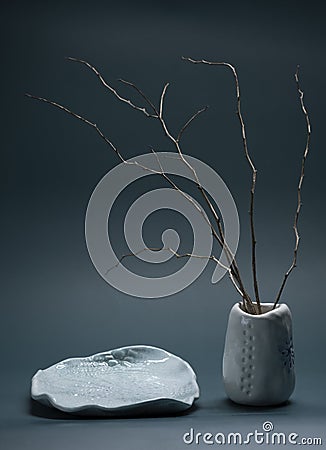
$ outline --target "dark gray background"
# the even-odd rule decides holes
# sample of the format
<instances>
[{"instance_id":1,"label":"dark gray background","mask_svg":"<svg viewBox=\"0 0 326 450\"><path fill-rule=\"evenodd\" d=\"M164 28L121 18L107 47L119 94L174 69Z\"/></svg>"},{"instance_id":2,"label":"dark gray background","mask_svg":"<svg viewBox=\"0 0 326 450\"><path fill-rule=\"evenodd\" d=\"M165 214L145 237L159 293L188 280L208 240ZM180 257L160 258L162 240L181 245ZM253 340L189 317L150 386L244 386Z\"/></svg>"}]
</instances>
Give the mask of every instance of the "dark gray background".
<instances>
[{"instance_id":1,"label":"dark gray background","mask_svg":"<svg viewBox=\"0 0 326 450\"><path fill-rule=\"evenodd\" d=\"M1 140L2 144L1 185L2 286L1 303L1 449L34 448L183 449L182 435L192 427L201 432L251 431L271 419L277 431L288 430L304 436L323 436L325 421L325 296L323 286L325 275L324 201L325 133L325 11L322 2L176 2L93 2L35 2L1 1ZM166 100L166 116L173 132L200 106L207 104L211 107L188 131L183 140L184 152L204 160L222 176L232 192L240 214L242 238L237 256L247 285L251 284L247 206L251 174L244 158L239 127L236 116L233 79L228 69L194 66L181 61L181 55L232 62L238 67L250 150L258 169L256 216L259 274L263 300L271 301L292 258L294 237L291 229L296 202L296 188L305 141L305 122L299 106L293 75L297 64L301 64L301 77L312 122L313 134L304 187L299 265L289 281L283 299L293 309L297 386L290 404L279 408L243 408L226 401L221 382L221 358L229 308L239 299L226 276L218 285L211 285L212 266L189 288L169 298L149 301L132 298L114 290L100 278L89 259L84 238L84 217L89 197L102 176L119 161L91 129L63 113L23 97L25 91L57 100L99 123L126 157L148 152L148 144L163 152L173 150L157 123L121 104L100 86L95 76L83 67L63 60L70 55L88 59L116 86L119 77L135 81L157 103L164 81L172 82ZM29 402L30 379L36 370L70 356L85 355L129 344L158 345L187 359L196 370L202 394L196 408L188 415L174 418L99 420L80 420L39 408ZM184 250L191 241L187 225L179 216L160 213L145 225L145 238L150 246L160 245L161 231L175 223L184 239ZM123 193L113 224L118 253L126 251L120 228L122 214L133 199L150 188L164 185L161 180L148 180ZM135 270L154 270L130 261ZM121 92L138 100L127 88Z\"/></svg>"}]
</instances>

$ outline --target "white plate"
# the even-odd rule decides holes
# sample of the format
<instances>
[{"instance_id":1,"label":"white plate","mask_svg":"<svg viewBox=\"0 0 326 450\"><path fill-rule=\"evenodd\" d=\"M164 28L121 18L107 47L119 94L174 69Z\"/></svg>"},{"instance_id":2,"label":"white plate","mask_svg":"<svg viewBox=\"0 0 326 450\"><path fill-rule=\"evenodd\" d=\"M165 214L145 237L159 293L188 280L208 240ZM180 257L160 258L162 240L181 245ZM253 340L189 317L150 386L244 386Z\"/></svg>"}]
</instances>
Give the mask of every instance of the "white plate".
<instances>
[{"instance_id":1,"label":"white plate","mask_svg":"<svg viewBox=\"0 0 326 450\"><path fill-rule=\"evenodd\" d=\"M88 357L70 358L53 365L44 370L40 370L33 376L31 392L32 398L63 411L73 413L117 415L126 414L147 414L170 413L182 411L190 407L199 395L199 390L196 380L196 376L190 365L180 358L162 349L149 346L129 346L93 355Z\"/></svg>"}]
</instances>

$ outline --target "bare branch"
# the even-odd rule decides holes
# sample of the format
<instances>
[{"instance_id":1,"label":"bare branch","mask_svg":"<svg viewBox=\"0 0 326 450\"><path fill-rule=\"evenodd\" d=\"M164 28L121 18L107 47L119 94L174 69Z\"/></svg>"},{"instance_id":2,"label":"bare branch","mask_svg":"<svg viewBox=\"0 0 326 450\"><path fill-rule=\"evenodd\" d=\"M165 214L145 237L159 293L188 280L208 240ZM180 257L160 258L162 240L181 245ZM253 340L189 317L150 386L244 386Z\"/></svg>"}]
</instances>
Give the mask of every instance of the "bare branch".
<instances>
[{"instance_id":1,"label":"bare branch","mask_svg":"<svg viewBox=\"0 0 326 450\"><path fill-rule=\"evenodd\" d=\"M183 125L176 139L176 140L179 144L180 138L181 140L182 135L187 128L191 123L194 120L202 113L206 111L208 108L208 106L205 106L205 107L199 110L189 118L187 122Z\"/></svg>"},{"instance_id":2,"label":"bare branch","mask_svg":"<svg viewBox=\"0 0 326 450\"><path fill-rule=\"evenodd\" d=\"M130 165L134 165L139 167L154 174L162 175L159 171L150 168L141 164L137 161L129 161L124 159L117 147L113 144L109 138L104 135L104 134L96 124L76 113L64 106L55 102L42 97L35 96L27 93L25 95L30 98L49 104L67 113L95 129L100 136L110 147L117 155L121 161L125 164Z\"/></svg>"},{"instance_id":3,"label":"bare branch","mask_svg":"<svg viewBox=\"0 0 326 450\"><path fill-rule=\"evenodd\" d=\"M163 249L161 248L145 248L133 253L131 253L133 252L125 254L120 258L119 259L117 263L108 269L105 273L106 276L110 271L111 271L119 266L124 259L128 257L137 256L140 254L145 252L146 251L159 251Z\"/></svg>"},{"instance_id":4,"label":"bare branch","mask_svg":"<svg viewBox=\"0 0 326 450\"><path fill-rule=\"evenodd\" d=\"M195 60L191 58L182 57L182 59L195 64L205 64L215 66L225 66L231 69L235 80L237 104L237 113L241 127L241 131L245 155L252 172L252 181L250 195L250 212L249 210L250 218L251 237L252 247L252 267L254 286L255 296L259 313L261 313L261 309L259 293L257 276L256 253L256 242L254 222L254 198L257 175L257 171L248 150L245 125L241 110L241 102L239 80L235 67L229 63L225 62L215 62L204 60Z\"/></svg>"},{"instance_id":5,"label":"bare branch","mask_svg":"<svg viewBox=\"0 0 326 450\"><path fill-rule=\"evenodd\" d=\"M202 209L194 200L192 197L183 191L173 182L171 178L166 175L163 168L160 160L157 153L156 152L152 147L151 150L153 154L154 154L157 160L158 164L160 168L159 174L177 191L192 204L203 217L206 222L210 227L213 232L213 227L207 216Z\"/></svg>"},{"instance_id":6,"label":"bare branch","mask_svg":"<svg viewBox=\"0 0 326 450\"><path fill-rule=\"evenodd\" d=\"M135 89L138 94L144 99L153 110L155 114L153 116L154 118L158 118L159 113L156 107L152 102L144 93L140 88L133 83L129 81L123 79L119 79L118 81Z\"/></svg>"},{"instance_id":7,"label":"bare branch","mask_svg":"<svg viewBox=\"0 0 326 450\"><path fill-rule=\"evenodd\" d=\"M144 248L134 253L125 254L120 258L116 264L108 269L105 273L105 275L107 274L115 268L117 268L125 258L129 257L136 256L146 251L168 251L173 254L177 258L192 258L212 260L213 261L227 271L231 280L233 285L241 296L243 298L245 294L241 290L238 285L235 279L231 269L220 262L220 260L213 255L206 256L189 253L179 254L173 249L169 247L157 248L152 248Z\"/></svg>"},{"instance_id":8,"label":"bare branch","mask_svg":"<svg viewBox=\"0 0 326 450\"><path fill-rule=\"evenodd\" d=\"M202 259L208 259L213 261L227 271L232 282L232 283L238 292L241 296L241 297L245 297L245 293L240 289L234 277L234 275L230 267L228 267L221 263L220 260L213 255L207 256L203 256L190 253L180 254L179 254L172 249L169 249L177 258L190 257Z\"/></svg>"},{"instance_id":9,"label":"bare branch","mask_svg":"<svg viewBox=\"0 0 326 450\"><path fill-rule=\"evenodd\" d=\"M301 169L300 176L298 184L297 193L297 207L295 212L293 228L295 237L295 243L292 263L291 264L288 270L285 274L280 288L277 295L273 308L276 307L280 299L287 280L289 276L297 264L297 255L299 246L300 238L298 228L298 221L301 208L302 204L301 199L301 191L305 173L305 166L306 160L309 150L310 141L311 135L311 128L309 116L306 108L304 102L304 93L300 87L299 76L299 67L298 65L295 74L295 80L300 102L301 109L305 117L307 132L306 143L304 152L301 163Z\"/></svg>"},{"instance_id":10,"label":"bare branch","mask_svg":"<svg viewBox=\"0 0 326 450\"><path fill-rule=\"evenodd\" d=\"M53 106L71 115L79 120L95 129L95 130L100 136L111 148L118 156L121 161L125 162L124 158L122 156L119 151L111 141L110 139L106 137L103 133L98 127L96 123L94 123L80 115L72 111L66 107L53 101L49 100L45 98L36 96L28 93L24 94L30 98L44 102Z\"/></svg>"},{"instance_id":11,"label":"bare branch","mask_svg":"<svg viewBox=\"0 0 326 450\"><path fill-rule=\"evenodd\" d=\"M73 62L77 62L86 66L93 71L100 81L104 87L106 87L110 92L114 94L116 98L132 107L133 108L143 113L148 117L156 117L156 115L151 114L145 109L147 108L140 107L132 103L130 99L127 99L121 96L112 86L108 84L98 70L88 62L87 61L72 57L67 57L66 59Z\"/></svg>"},{"instance_id":12,"label":"bare branch","mask_svg":"<svg viewBox=\"0 0 326 450\"><path fill-rule=\"evenodd\" d=\"M243 300L248 306L247 308L250 312L255 314L254 307L251 300L244 287L239 271L235 258L228 246L225 240L224 234L221 222L219 216L218 216L205 191L199 184L198 187L206 203L210 208L216 220L219 229L220 237L216 232L211 222L206 215L202 209L193 199L193 198L180 189L165 173L162 166L159 157L152 147L151 150L156 157L161 171L161 175L169 182L172 187L176 190L194 206L200 213L203 217L206 222L209 226L212 232L213 236L224 250L229 264L231 273L230 277L232 282L237 281L239 288L242 293ZM224 268L226 267L221 263L220 265Z\"/></svg>"},{"instance_id":13,"label":"bare branch","mask_svg":"<svg viewBox=\"0 0 326 450\"><path fill-rule=\"evenodd\" d=\"M159 118L162 118L163 114L163 107L164 99L168 86L169 88L169 83L166 83L164 86L161 96L160 101L159 114Z\"/></svg>"}]
</instances>

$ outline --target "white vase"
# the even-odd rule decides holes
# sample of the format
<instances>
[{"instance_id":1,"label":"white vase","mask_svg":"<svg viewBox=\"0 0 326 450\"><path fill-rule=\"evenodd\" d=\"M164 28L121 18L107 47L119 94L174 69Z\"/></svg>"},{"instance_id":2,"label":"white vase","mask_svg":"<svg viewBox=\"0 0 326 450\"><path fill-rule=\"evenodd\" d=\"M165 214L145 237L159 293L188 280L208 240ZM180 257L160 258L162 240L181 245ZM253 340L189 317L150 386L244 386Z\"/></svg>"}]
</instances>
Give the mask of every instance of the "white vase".
<instances>
[{"instance_id":1,"label":"white vase","mask_svg":"<svg viewBox=\"0 0 326 450\"><path fill-rule=\"evenodd\" d=\"M280 404L288 400L294 389L295 384L294 361L292 334L292 318L290 310L286 304L280 304L273 310L273 303L262 303L262 315L252 315L243 311L239 303L233 306L230 312L226 336L223 360L223 378L225 390L229 398L236 403L247 405L255 405L259 406Z\"/></svg>"}]
</instances>

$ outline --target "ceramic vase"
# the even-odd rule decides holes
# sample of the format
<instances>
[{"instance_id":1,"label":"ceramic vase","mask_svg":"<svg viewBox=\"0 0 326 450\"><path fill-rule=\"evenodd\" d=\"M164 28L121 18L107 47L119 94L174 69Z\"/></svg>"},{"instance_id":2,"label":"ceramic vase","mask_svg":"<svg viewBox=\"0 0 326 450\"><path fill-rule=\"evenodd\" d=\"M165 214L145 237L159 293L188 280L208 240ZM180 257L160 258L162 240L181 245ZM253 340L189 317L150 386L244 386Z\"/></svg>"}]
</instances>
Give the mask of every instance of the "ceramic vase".
<instances>
[{"instance_id":1,"label":"ceramic vase","mask_svg":"<svg viewBox=\"0 0 326 450\"><path fill-rule=\"evenodd\" d=\"M272 302L262 304L262 315L252 315L243 311L241 305L237 302L230 312L226 335L223 363L223 380L226 393L231 400L239 404L260 406L275 405L287 402L295 387L294 356L292 334L292 318L290 310L286 304L280 304L274 310Z\"/></svg>"}]
</instances>

